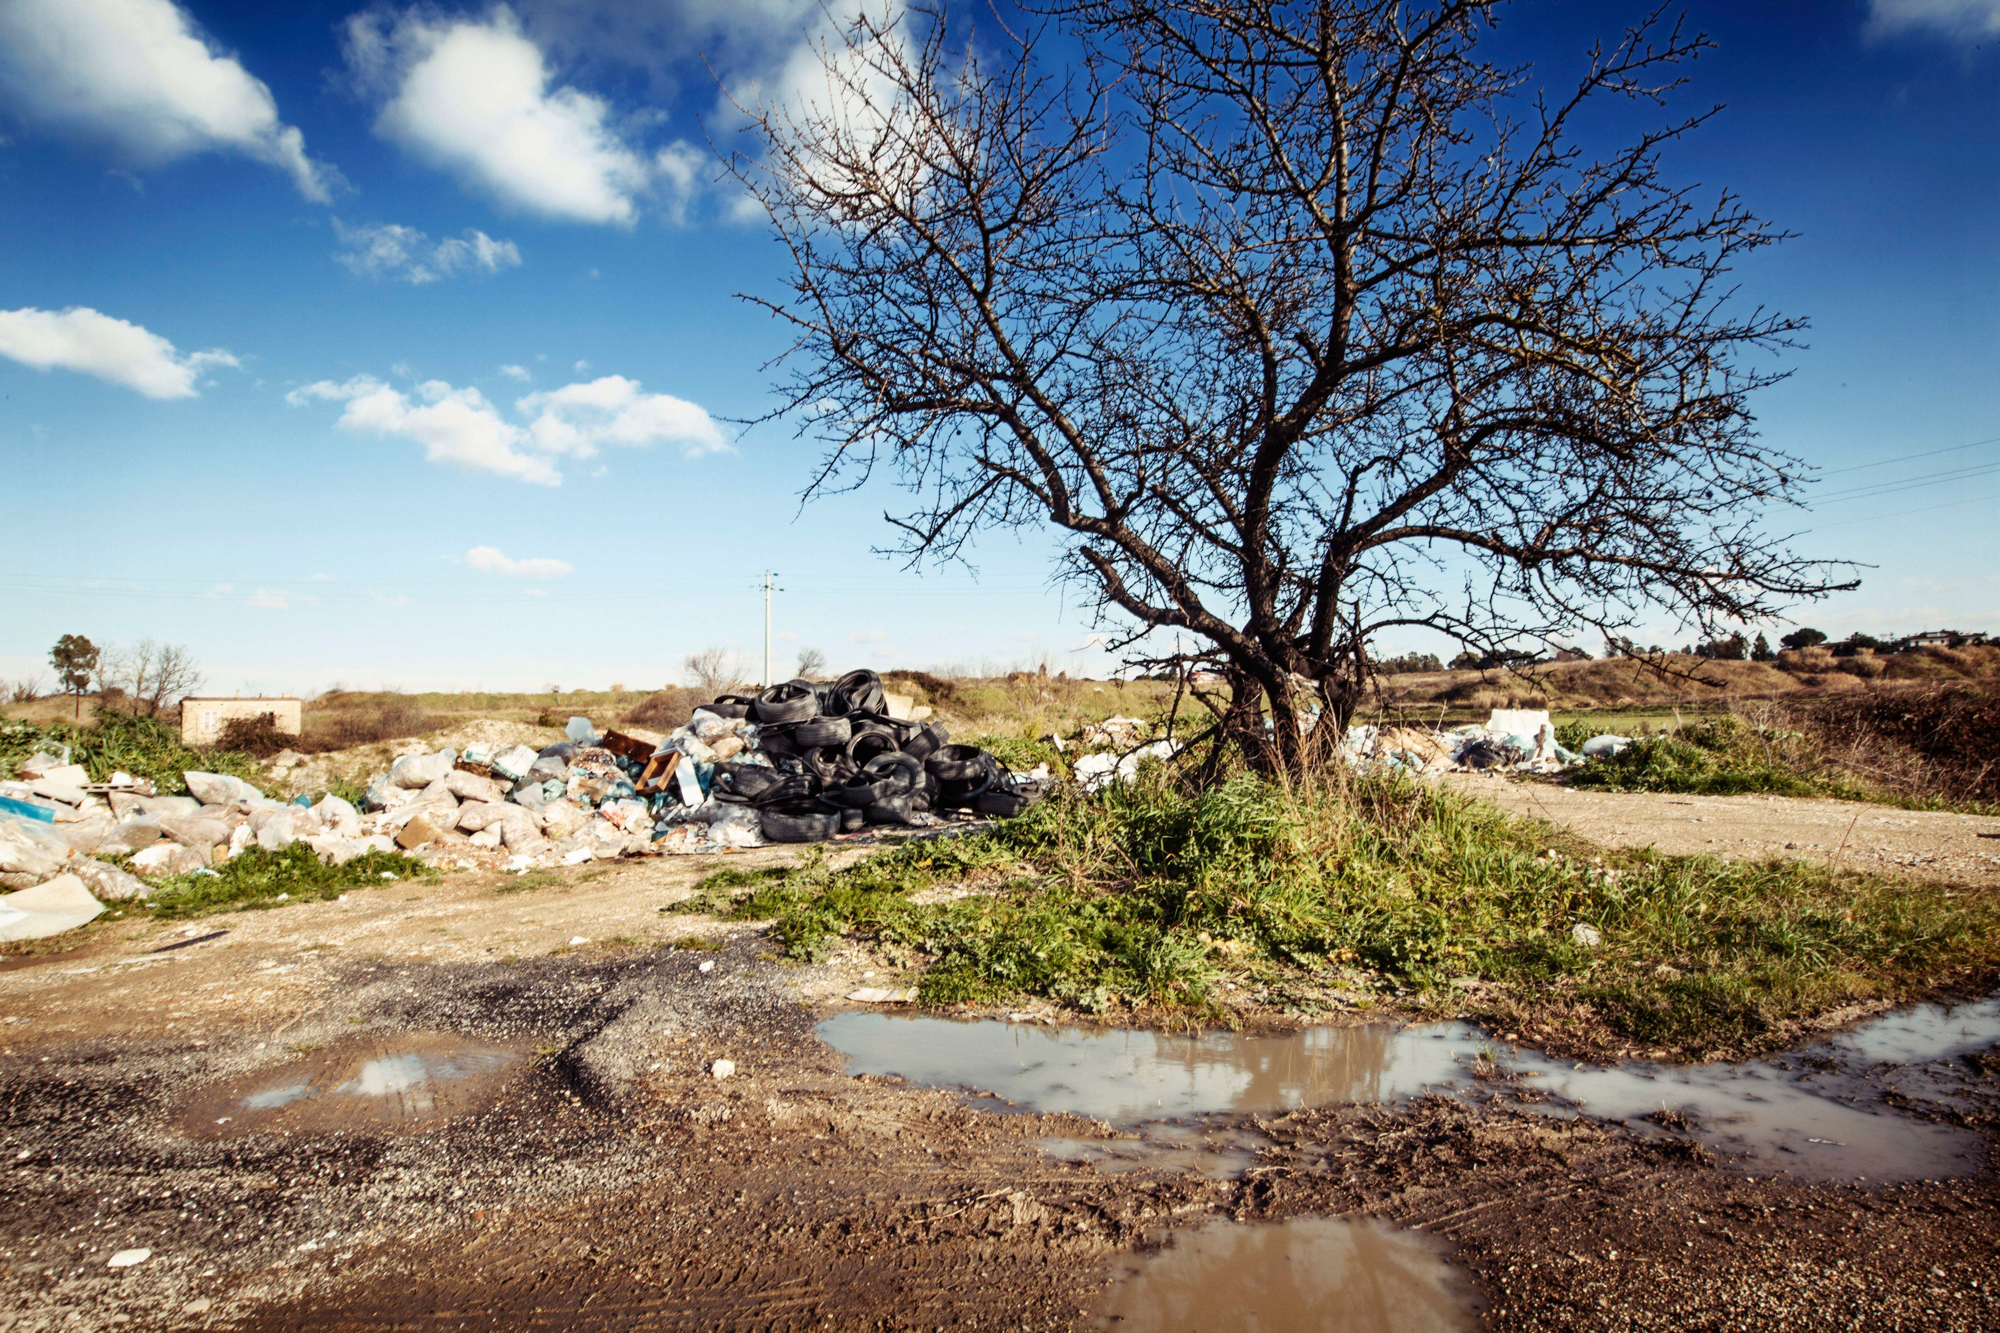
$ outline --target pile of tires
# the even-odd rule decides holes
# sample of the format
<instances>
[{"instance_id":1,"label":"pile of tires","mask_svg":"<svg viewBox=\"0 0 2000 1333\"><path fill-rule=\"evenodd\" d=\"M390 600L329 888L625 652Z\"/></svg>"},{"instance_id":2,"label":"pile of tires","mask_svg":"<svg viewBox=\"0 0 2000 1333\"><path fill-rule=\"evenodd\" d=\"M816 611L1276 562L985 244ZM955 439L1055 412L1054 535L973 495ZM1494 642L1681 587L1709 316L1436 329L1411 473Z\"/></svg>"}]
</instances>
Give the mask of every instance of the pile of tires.
<instances>
[{"instance_id":1,"label":"pile of tires","mask_svg":"<svg viewBox=\"0 0 2000 1333\"><path fill-rule=\"evenodd\" d=\"M746 718L757 723L757 748L770 765L726 762L715 765L710 794L719 801L747 803L757 809L763 836L773 842L815 842L874 825L908 825L917 814L965 811L1002 818L1020 814L1043 796L1041 785L1015 778L992 754L975 747L951 744L943 726L888 717L881 680L874 671L858 670L826 683L799 679L773 686L754 697L724 696L705 708L721 716Z\"/></svg>"}]
</instances>

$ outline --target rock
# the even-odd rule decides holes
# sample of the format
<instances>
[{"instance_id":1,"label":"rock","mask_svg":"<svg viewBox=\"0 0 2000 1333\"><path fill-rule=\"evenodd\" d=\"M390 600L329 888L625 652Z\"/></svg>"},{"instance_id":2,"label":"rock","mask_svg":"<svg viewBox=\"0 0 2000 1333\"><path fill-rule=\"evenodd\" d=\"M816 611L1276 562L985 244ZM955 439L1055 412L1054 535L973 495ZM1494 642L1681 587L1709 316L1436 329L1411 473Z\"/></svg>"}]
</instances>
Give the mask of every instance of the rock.
<instances>
[{"instance_id":1,"label":"rock","mask_svg":"<svg viewBox=\"0 0 2000 1333\"><path fill-rule=\"evenodd\" d=\"M233 823L204 817L179 816L160 819L159 825L166 835L182 845L201 849L205 853L216 845L229 842L233 829Z\"/></svg>"},{"instance_id":2,"label":"rock","mask_svg":"<svg viewBox=\"0 0 2000 1333\"><path fill-rule=\"evenodd\" d=\"M510 820L526 821L531 818L521 807L507 803L495 801L491 802L469 802L459 807L456 813L456 827L467 832L478 832Z\"/></svg>"},{"instance_id":3,"label":"rock","mask_svg":"<svg viewBox=\"0 0 2000 1333\"><path fill-rule=\"evenodd\" d=\"M702 974L707 974L713 972L716 965L713 960L704 960L698 964L697 971Z\"/></svg>"},{"instance_id":4,"label":"rock","mask_svg":"<svg viewBox=\"0 0 2000 1333\"><path fill-rule=\"evenodd\" d=\"M70 823L56 825L56 833L77 853L87 855L95 851L117 826L109 816L98 816Z\"/></svg>"},{"instance_id":5,"label":"rock","mask_svg":"<svg viewBox=\"0 0 2000 1333\"><path fill-rule=\"evenodd\" d=\"M77 875L65 873L37 886L0 896L0 942L45 938L86 924L105 911L104 904L95 898Z\"/></svg>"},{"instance_id":6,"label":"rock","mask_svg":"<svg viewBox=\"0 0 2000 1333\"><path fill-rule=\"evenodd\" d=\"M319 817L323 828L327 833L344 838L352 838L360 832L360 813L352 804L340 797L328 793L312 808Z\"/></svg>"},{"instance_id":7,"label":"rock","mask_svg":"<svg viewBox=\"0 0 2000 1333\"><path fill-rule=\"evenodd\" d=\"M247 783L232 776L195 771L184 771L182 775L190 794L203 804L223 805L246 799L261 797L262 793Z\"/></svg>"},{"instance_id":8,"label":"rock","mask_svg":"<svg viewBox=\"0 0 2000 1333\"><path fill-rule=\"evenodd\" d=\"M150 1258L152 1253L149 1248L120 1249L109 1258L107 1266L113 1268L122 1268L134 1266L144 1262Z\"/></svg>"},{"instance_id":9,"label":"rock","mask_svg":"<svg viewBox=\"0 0 2000 1333\"><path fill-rule=\"evenodd\" d=\"M160 824L154 820L138 819L116 825L92 850L104 856L130 855L158 842L165 834Z\"/></svg>"},{"instance_id":10,"label":"rock","mask_svg":"<svg viewBox=\"0 0 2000 1333\"><path fill-rule=\"evenodd\" d=\"M389 771L389 779L394 785L409 789L423 789L446 778L453 770L455 756L449 750L434 754L406 755L396 760Z\"/></svg>"},{"instance_id":11,"label":"rock","mask_svg":"<svg viewBox=\"0 0 2000 1333\"><path fill-rule=\"evenodd\" d=\"M202 802L192 796L146 796L122 792L112 792L109 797L114 816L121 821L134 818L156 818L173 815L192 815L201 812Z\"/></svg>"},{"instance_id":12,"label":"rock","mask_svg":"<svg viewBox=\"0 0 2000 1333\"><path fill-rule=\"evenodd\" d=\"M0 816L0 871L35 875L39 879L57 873L75 854L66 841L49 826L25 819Z\"/></svg>"},{"instance_id":13,"label":"rock","mask_svg":"<svg viewBox=\"0 0 2000 1333\"><path fill-rule=\"evenodd\" d=\"M709 1071L714 1079L719 1081L728 1079L736 1074L736 1065L732 1060L725 1058L716 1060L711 1063Z\"/></svg>"},{"instance_id":14,"label":"rock","mask_svg":"<svg viewBox=\"0 0 2000 1333\"><path fill-rule=\"evenodd\" d=\"M567 800L549 803L541 813L542 830L548 837L559 840L572 836L584 828L590 817L585 812Z\"/></svg>"},{"instance_id":15,"label":"rock","mask_svg":"<svg viewBox=\"0 0 2000 1333\"><path fill-rule=\"evenodd\" d=\"M364 807L371 811L380 811L398 808L414 798L414 794L392 782L388 774L382 774L372 779L364 794Z\"/></svg>"},{"instance_id":16,"label":"rock","mask_svg":"<svg viewBox=\"0 0 2000 1333\"><path fill-rule=\"evenodd\" d=\"M122 902L146 897L151 888L144 881L114 866L89 858L80 858L72 863L71 872L84 882L94 896L103 902Z\"/></svg>"},{"instance_id":17,"label":"rock","mask_svg":"<svg viewBox=\"0 0 2000 1333\"><path fill-rule=\"evenodd\" d=\"M356 840L338 835L325 834L305 840L308 846L322 862L334 866L340 866L362 854L362 849Z\"/></svg>"},{"instance_id":18,"label":"rock","mask_svg":"<svg viewBox=\"0 0 2000 1333\"><path fill-rule=\"evenodd\" d=\"M271 814L256 830L257 844L265 851L278 852L298 839L298 832L294 818L288 814L280 812Z\"/></svg>"},{"instance_id":19,"label":"rock","mask_svg":"<svg viewBox=\"0 0 2000 1333\"><path fill-rule=\"evenodd\" d=\"M426 814L419 812L401 826L395 838L395 844L407 852L441 838L441 832Z\"/></svg>"},{"instance_id":20,"label":"rock","mask_svg":"<svg viewBox=\"0 0 2000 1333\"><path fill-rule=\"evenodd\" d=\"M454 768L444 778L448 790L462 801L497 803L504 800L505 794L493 779Z\"/></svg>"},{"instance_id":21,"label":"rock","mask_svg":"<svg viewBox=\"0 0 2000 1333\"><path fill-rule=\"evenodd\" d=\"M1575 923L1570 933L1573 943L1582 948L1593 949L1602 944L1602 933L1594 927L1585 923Z\"/></svg>"},{"instance_id":22,"label":"rock","mask_svg":"<svg viewBox=\"0 0 2000 1333\"><path fill-rule=\"evenodd\" d=\"M140 873L151 877L187 874L206 865L207 857L197 849L169 841L162 841L132 856L130 865Z\"/></svg>"}]
</instances>

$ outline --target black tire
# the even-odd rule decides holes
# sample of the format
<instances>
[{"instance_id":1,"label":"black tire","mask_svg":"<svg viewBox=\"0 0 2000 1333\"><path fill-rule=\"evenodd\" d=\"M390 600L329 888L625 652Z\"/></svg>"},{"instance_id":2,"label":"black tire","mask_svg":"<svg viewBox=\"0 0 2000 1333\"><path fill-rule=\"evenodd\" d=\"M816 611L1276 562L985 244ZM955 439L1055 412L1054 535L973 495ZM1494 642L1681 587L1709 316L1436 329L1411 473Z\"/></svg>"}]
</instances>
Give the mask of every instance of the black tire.
<instances>
[{"instance_id":1,"label":"black tire","mask_svg":"<svg viewBox=\"0 0 2000 1333\"><path fill-rule=\"evenodd\" d=\"M921 787L926 772L921 761L901 752L891 752L876 757L863 766L862 773L874 778L897 778L905 784L903 790L914 791Z\"/></svg>"},{"instance_id":2,"label":"black tire","mask_svg":"<svg viewBox=\"0 0 2000 1333\"><path fill-rule=\"evenodd\" d=\"M866 823L872 825L908 825L913 809L913 798L907 794L889 796L866 807L863 812Z\"/></svg>"},{"instance_id":3,"label":"black tire","mask_svg":"<svg viewBox=\"0 0 2000 1333\"><path fill-rule=\"evenodd\" d=\"M824 841L842 831L843 814L819 801L794 801L765 808L760 811L760 825L764 838L774 842L797 843Z\"/></svg>"},{"instance_id":4,"label":"black tire","mask_svg":"<svg viewBox=\"0 0 2000 1333\"><path fill-rule=\"evenodd\" d=\"M779 781L764 788L752 798L752 803L761 808L820 800L824 785L811 774L792 774L781 777Z\"/></svg>"},{"instance_id":5,"label":"black tire","mask_svg":"<svg viewBox=\"0 0 2000 1333\"><path fill-rule=\"evenodd\" d=\"M802 749L817 749L832 746L844 746L852 737L853 731L850 721L844 717L821 716L812 720L794 725L791 730L791 737L795 745Z\"/></svg>"},{"instance_id":6,"label":"black tire","mask_svg":"<svg viewBox=\"0 0 2000 1333\"><path fill-rule=\"evenodd\" d=\"M834 715L847 715L858 712L877 713L884 711L885 702L879 676L873 671L863 669L844 674L828 688L826 698L827 711Z\"/></svg>"},{"instance_id":7,"label":"black tire","mask_svg":"<svg viewBox=\"0 0 2000 1333\"><path fill-rule=\"evenodd\" d=\"M902 745L902 751L921 760L927 759L948 743L949 735L945 728L938 724L929 723L921 726Z\"/></svg>"},{"instance_id":8,"label":"black tire","mask_svg":"<svg viewBox=\"0 0 2000 1333\"><path fill-rule=\"evenodd\" d=\"M894 795L907 794L898 779L886 779L870 780L864 775L859 775L841 786L830 788L824 794L827 799L844 807L861 808Z\"/></svg>"},{"instance_id":9,"label":"black tire","mask_svg":"<svg viewBox=\"0 0 2000 1333\"><path fill-rule=\"evenodd\" d=\"M895 752L898 748L894 737L885 731L870 729L856 732L846 744L845 752L858 767L864 767L871 761L883 755Z\"/></svg>"},{"instance_id":10,"label":"black tire","mask_svg":"<svg viewBox=\"0 0 2000 1333\"><path fill-rule=\"evenodd\" d=\"M1009 818L1023 814L1035 801L1029 795L999 790L990 790L978 796L973 803L973 808L982 815Z\"/></svg>"},{"instance_id":11,"label":"black tire","mask_svg":"<svg viewBox=\"0 0 2000 1333\"><path fill-rule=\"evenodd\" d=\"M752 801L764 793L782 784L785 779L776 769L759 765L725 763L716 766L711 788L711 795L720 800L737 802Z\"/></svg>"},{"instance_id":12,"label":"black tire","mask_svg":"<svg viewBox=\"0 0 2000 1333\"><path fill-rule=\"evenodd\" d=\"M766 689L757 698L755 707L758 721L768 724L807 722L818 714L818 700L810 686L793 681Z\"/></svg>"},{"instance_id":13,"label":"black tire","mask_svg":"<svg viewBox=\"0 0 2000 1333\"><path fill-rule=\"evenodd\" d=\"M865 825L865 818L862 808L846 808L841 815L841 826L843 831L852 832L860 830Z\"/></svg>"},{"instance_id":14,"label":"black tire","mask_svg":"<svg viewBox=\"0 0 2000 1333\"><path fill-rule=\"evenodd\" d=\"M941 748L926 760L926 768L942 782L963 782L971 780L988 771L989 757L984 750L969 745L949 745Z\"/></svg>"},{"instance_id":15,"label":"black tire","mask_svg":"<svg viewBox=\"0 0 2000 1333\"><path fill-rule=\"evenodd\" d=\"M700 711L706 711L720 718L732 720L748 719L752 714L749 704L716 702L700 706Z\"/></svg>"}]
</instances>

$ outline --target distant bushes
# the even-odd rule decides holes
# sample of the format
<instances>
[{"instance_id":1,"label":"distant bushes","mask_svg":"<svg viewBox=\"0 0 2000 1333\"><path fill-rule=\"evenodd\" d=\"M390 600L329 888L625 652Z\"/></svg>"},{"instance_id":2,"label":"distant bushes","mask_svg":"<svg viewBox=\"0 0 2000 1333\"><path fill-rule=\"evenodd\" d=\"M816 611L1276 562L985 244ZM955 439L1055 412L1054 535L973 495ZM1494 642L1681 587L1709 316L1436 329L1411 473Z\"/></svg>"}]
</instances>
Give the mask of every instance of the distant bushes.
<instances>
[{"instance_id":1,"label":"distant bushes","mask_svg":"<svg viewBox=\"0 0 2000 1333\"><path fill-rule=\"evenodd\" d=\"M657 731L669 731L687 723L696 704L710 701L696 698L695 692L681 687L669 686L648 696L621 716L621 722Z\"/></svg>"},{"instance_id":2,"label":"distant bushes","mask_svg":"<svg viewBox=\"0 0 2000 1333\"><path fill-rule=\"evenodd\" d=\"M417 736L434 728L429 714L414 701L400 697L344 705L339 695L322 696L305 718L305 735L290 740L291 747L307 754L346 749L365 744Z\"/></svg>"}]
</instances>

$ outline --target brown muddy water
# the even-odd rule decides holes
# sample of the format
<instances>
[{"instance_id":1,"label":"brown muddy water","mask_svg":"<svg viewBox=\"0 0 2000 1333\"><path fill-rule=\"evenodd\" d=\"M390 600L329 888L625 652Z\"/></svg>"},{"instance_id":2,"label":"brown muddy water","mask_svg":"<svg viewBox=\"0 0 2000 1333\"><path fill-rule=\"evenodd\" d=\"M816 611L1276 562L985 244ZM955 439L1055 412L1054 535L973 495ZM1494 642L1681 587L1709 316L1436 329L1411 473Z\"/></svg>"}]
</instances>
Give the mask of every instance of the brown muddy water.
<instances>
[{"instance_id":1,"label":"brown muddy water","mask_svg":"<svg viewBox=\"0 0 2000 1333\"><path fill-rule=\"evenodd\" d=\"M294 1053L301 1057L214 1085L197 1094L180 1117L184 1128L196 1137L217 1138L256 1132L319 1132L345 1130L409 1130L488 1104L527 1060L522 1048L478 1043L441 1033L416 1033L385 1039L359 1039Z\"/></svg>"},{"instance_id":2,"label":"brown muddy water","mask_svg":"<svg viewBox=\"0 0 2000 1333\"><path fill-rule=\"evenodd\" d=\"M1214 1031L1199 1036L848 1012L818 1024L819 1036L847 1056L849 1074L893 1074L923 1085L964 1088L1019 1108L1090 1115L1141 1137L1091 1147L1072 1140L1050 1141L1049 1151L1116 1170L1122 1163L1185 1166L1212 1174L1239 1174L1251 1150L1239 1131L1225 1136L1203 1118L1277 1114L1303 1107L1402 1100L1424 1092L1465 1096L1481 1084L1470 1072L1482 1060L1511 1079L1507 1086L1538 1112L1622 1121L1641 1134L1666 1133L1661 1121L1682 1129L1744 1168L1812 1179L1887 1182L1967 1175L1978 1169L1984 1139L1973 1131L1911 1118L1883 1101L1906 1067L1946 1059L2000 1042L2000 996L1953 1009L1927 1005L1885 1016L1834 1039L1766 1060L1693 1066L1571 1064L1492 1040L1466 1024L1328 1026L1268 1037Z\"/></svg>"},{"instance_id":3,"label":"brown muddy water","mask_svg":"<svg viewBox=\"0 0 2000 1333\"><path fill-rule=\"evenodd\" d=\"M1214 1221L1177 1232L1166 1248L1126 1260L1097 1307L1097 1328L1117 1333L1457 1333L1477 1327L1473 1292L1430 1238L1367 1219L1303 1217L1277 1223L1253 1224Z\"/></svg>"}]
</instances>

